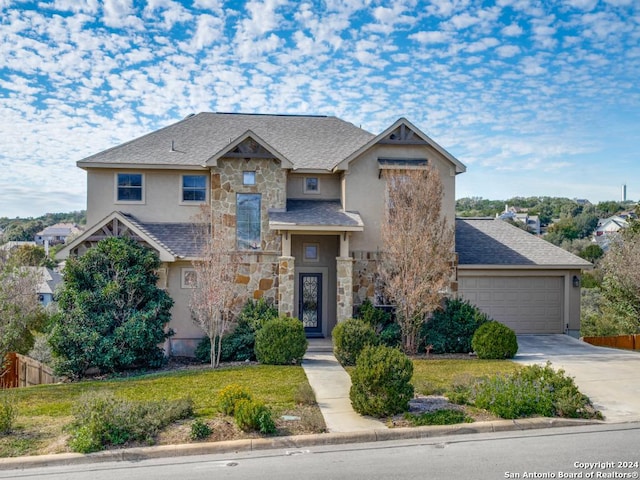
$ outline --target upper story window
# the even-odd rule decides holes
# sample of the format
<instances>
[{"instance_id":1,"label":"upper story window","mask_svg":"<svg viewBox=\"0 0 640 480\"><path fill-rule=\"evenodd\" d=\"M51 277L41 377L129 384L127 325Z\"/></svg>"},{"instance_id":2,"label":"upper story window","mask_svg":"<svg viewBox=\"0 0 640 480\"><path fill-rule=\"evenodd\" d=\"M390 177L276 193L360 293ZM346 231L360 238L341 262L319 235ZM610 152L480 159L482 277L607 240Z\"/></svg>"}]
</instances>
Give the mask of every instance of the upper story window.
<instances>
[{"instance_id":1,"label":"upper story window","mask_svg":"<svg viewBox=\"0 0 640 480\"><path fill-rule=\"evenodd\" d=\"M205 202L207 197L207 180L206 175L182 175L182 202Z\"/></svg>"},{"instance_id":2,"label":"upper story window","mask_svg":"<svg viewBox=\"0 0 640 480\"><path fill-rule=\"evenodd\" d=\"M261 240L261 195L252 193L237 193L236 218L236 228L237 248L241 250L255 250L260 248Z\"/></svg>"},{"instance_id":3,"label":"upper story window","mask_svg":"<svg viewBox=\"0 0 640 480\"><path fill-rule=\"evenodd\" d=\"M319 178L317 177L305 177L304 180L304 193L307 194L315 194L320 193L319 182Z\"/></svg>"},{"instance_id":4,"label":"upper story window","mask_svg":"<svg viewBox=\"0 0 640 480\"><path fill-rule=\"evenodd\" d=\"M143 184L144 178L143 174L137 173L118 173L116 181L117 185L116 200L119 202L142 202L144 198L144 186Z\"/></svg>"},{"instance_id":5,"label":"upper story window","mask_svg":"<svg viewBox=\"0 0 640 480\"><path fill-rule=\"evenodd\" d=\"M256 183L256 172L254 171L244 171L243 174L243 185L255 185Z\"/></svg>"}]
</instances>

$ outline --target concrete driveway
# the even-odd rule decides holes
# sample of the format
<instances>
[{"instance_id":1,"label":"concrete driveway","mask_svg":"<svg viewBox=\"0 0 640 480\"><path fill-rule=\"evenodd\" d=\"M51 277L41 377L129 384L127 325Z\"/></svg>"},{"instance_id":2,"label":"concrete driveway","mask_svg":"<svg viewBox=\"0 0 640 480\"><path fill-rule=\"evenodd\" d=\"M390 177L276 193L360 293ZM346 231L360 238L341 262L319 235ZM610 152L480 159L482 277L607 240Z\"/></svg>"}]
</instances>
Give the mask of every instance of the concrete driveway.
<instances>
[{"instance_id":1,"label":"concrete driveway","mask_svg":"<svg viewBox=\"0 0 640 480\"><path fill-rule=\"evenodd\" d=\"M543 364L549 361L555 369L563 368L568 376L573 377L581 392L587 395L593 403L603 414L607 422L619 422L640 421L640 352L593 346L567 335L518 335L519 349L514 361L525 364Z\"/></svg>"}]
</instances>

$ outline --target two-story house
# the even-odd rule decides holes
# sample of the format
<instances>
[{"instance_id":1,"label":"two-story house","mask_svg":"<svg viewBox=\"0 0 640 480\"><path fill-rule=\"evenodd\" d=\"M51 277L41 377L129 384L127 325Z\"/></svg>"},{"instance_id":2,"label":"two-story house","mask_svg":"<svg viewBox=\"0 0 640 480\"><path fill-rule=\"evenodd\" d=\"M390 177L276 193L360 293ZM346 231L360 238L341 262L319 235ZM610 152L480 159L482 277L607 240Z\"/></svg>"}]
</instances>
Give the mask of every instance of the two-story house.
<instances>
[{"instance_id":1,"label":"two-story house","mask_svg":"<svg viewBox=\"0 0 640 480\"><path fill-rule=\"evenodd\" d=\"M242 258L236 281L250 299L264 298L277 304L279 312L302 319L307 335L329 337L335 324L351 316L354 307L366 298L376 299L376 263L383 247L379 228L385 207L387 173L391 170L420 169L430 164L436 167L444 187L442 214L455 224L455 178L466 166L403 117L376 136L336 117L210 113L200 113L157 131L79 161L78 166L87 172L87 230L58 253L58 258L81 254L101 239L113 235L128 235L156 250L163 263L159 281L175 301L170 327L175 331L168 350L173 355L189 355L203 334L191 321L189 306L193 275L191 261L197 258L193 224L202 204L210 204L226 233L235 239L235 246ZM508 265L522 279L534 265L534 278L549 270L560 301L552 321L552 331L559 333L579 325L579 309L575 312L575 291L569 289L570 279L591 264L557 250L541 263L519 256L520 270ZM476 273L496 272L477 255L472 264L460 269L476 280ZM484 296L475 294L476 282L466 282L481 307ZM505 269L499 266L497 275L504 277ZM500 312L489 302L486 309ZM545 299L545 289L535 299Z\"/></svg>"}]
</instances>

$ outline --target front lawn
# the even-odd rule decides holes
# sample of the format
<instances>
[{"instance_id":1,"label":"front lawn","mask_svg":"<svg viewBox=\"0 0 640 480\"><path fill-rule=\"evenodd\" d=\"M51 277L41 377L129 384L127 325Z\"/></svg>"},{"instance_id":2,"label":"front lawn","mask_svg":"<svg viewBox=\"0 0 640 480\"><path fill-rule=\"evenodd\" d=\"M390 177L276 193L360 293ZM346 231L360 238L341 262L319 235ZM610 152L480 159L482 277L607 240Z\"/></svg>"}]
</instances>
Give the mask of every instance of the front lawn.
<instances>
[{"instance_id":1,"label":"front lawn","mask_svg":"<svg viewBox=\"0 0 640 480\"><path fill-rule=\"evenodd\" d=\"M86 392L110 391L119 397L133 401L171 400L188 397L193 401L195 416L211 424L214 431L209 440L220 440L255 436L239 431L231 418L221 415L217 409L217 395L222 388L233 383L240 385L250 391L255 398L266 403L273 411L279 435L323 432L325 427L318 407L305 400L304 390L310 388L302 367L290 366L244 365L213 370L207 368L157 373L136 377L110 380L90 381L7 390L0 390L0 400L8 396L18 412L13 433L0 437L0 457L68 452L66 442L68 435L64 428L72 421L74 403ZM185 443L189 441L191 420L179 422L161 434L157 440L158 444ZM300 417L299 420L281 420L282 415Z\"/></svg>"}]
</instances>

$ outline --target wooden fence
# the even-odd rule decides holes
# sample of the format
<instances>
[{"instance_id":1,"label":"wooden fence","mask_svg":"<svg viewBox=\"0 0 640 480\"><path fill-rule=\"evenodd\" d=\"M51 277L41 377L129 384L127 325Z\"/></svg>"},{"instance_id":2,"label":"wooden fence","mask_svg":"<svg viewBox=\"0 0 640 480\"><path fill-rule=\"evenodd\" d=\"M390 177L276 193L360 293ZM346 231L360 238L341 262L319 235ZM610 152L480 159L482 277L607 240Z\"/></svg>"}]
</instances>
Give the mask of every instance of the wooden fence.
<instances>
[{"instance_id":1,"label":"wooden fence","mask_svg":"<svg viewBox=\"0 0 640 480\"><path fill-rule=\"evenodd\" d=\"M0 374L0 388L13 388L56 383L61 380L54 375L53 370L46 365L36 360L26 356L14 353L10 353L7 357L7 366L4 371Z\"/></svg>"},{"instance_id":2,"label":"wooden fence","mask_svg":"<svg viewBox=\"0 0 640 480\"><path fill-rule=\"evenodd\" d=\"M640 350L640 335L636 334L637 335L623 335L615 336L593 337L583 337L583 341L593 345L630 350Z\"/></svg>"}]
</instances>

